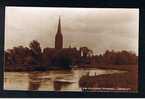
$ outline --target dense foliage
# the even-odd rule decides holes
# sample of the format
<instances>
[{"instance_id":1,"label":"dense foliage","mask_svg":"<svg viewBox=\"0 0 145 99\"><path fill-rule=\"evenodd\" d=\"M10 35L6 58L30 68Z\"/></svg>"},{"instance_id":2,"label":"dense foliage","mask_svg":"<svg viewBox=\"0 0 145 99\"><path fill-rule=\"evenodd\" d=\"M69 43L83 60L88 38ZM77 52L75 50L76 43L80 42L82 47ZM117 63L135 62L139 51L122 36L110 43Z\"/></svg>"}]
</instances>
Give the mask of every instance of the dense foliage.
<instances>
[{"instance_id":1,"label":"dense foliage","mask_svg":"<svg viewBox=\"0 0 145 99\"><path fill-rule=\"evenodd\" d=\"M12 49L7 49L5 52L5 60L6 68L22 68L26 67L27 68L31 68L35 67L40 68L58 67L69 68L72 64L73 66L75 65L92 64L107 64L120 65L137 64L138 62L138 57L134 53L127 51L124 50L120 51L111 51L107 50L104 54L97 55L93 55L93 52L89 49L86 47L82 47L78 50L75 48L69 48L66 50L59 50L47 48L42 49L39 42L35 40L34 39L31 43L30 41L29 47L19 46Z\"/></svg>"}]
</instances>

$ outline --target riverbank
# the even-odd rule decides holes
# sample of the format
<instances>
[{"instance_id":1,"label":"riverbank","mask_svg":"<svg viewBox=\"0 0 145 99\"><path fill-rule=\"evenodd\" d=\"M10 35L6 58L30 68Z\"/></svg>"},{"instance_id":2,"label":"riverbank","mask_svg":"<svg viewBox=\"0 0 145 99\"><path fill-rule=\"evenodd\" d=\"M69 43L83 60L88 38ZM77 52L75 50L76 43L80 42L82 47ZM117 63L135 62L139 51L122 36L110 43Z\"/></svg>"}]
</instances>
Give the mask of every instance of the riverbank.
<instances>
[{"instance_id":1,"label":"riverbank","mask_svg":"<svg viewBox=\"0 0 145 99\"><path fill-rule=\"evenodd\" d=\"M52 66L46 67L48 66L15 66L17 67L13 66L8 66L5 68L5 72L38 72L36 71L40 72L38 71L45 72L51 70L70 70L73 68L64 68ZM15 68L14 69L14 67L15 67Z\"/></svg>"},{"instance_id":2,"label":"riverbank","mask_svg":"<svg viewBox=\"0 0 145 99\"><path fill-rule=\"evenodd\" d=\"M104 91L100 88L108 88L108 92L110 87L110 89L112 88L115 91L119 91L123 92L121 91L137 92L138 88L138 66L136 65L132 65L130 66L126 66L126 68L123 68L123 66L119 68L118 67L116 68L114 67L113 69L125 70L129 71L125 73L111 74L107 74L106 76L106 74L95 76L90 76L88 75L82 76L79 82L79 86L82 88L90 88L88 89L92 88L94 89L95 88L99 88L100 90L97 91ZM103 66L101 67L105 69L109 69L105 67L105 68ZM111 90L109 90L111 91L113 90Z\"/></svg>"},{"instance_id":3,"label":"riverbank","mask_svg":"<svg viewBox=\"0 0 145 99\"><path fill-rule=\"evenodd\" d=\"M6 72L26 72L31 71L29 72L34 71L42 71L57 70L64 70L79 69L94 69L92 68L99 69L106 69L117 70L130 71L134 71L138 70L138 65L90 65L86 64L88 65L82 65L66 68L64 68L52 66L48 67L44 66L6 66L5 69Z\"/></svg>"}]
</instances>

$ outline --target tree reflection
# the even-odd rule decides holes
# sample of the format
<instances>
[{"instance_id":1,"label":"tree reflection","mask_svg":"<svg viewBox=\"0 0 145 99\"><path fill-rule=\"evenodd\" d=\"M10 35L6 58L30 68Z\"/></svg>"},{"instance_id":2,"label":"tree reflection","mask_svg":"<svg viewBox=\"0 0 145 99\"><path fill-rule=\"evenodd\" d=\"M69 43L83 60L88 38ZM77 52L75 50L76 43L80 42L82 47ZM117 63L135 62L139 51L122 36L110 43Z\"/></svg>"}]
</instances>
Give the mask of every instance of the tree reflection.
<instances>
[{"instance_id":1,"label":"tree reflection","mask_svg":"<svg viewBox=\"0 0 145 99\"><path fill-rule=\"evenodd\" d=\"M40 79L40 75L37 74L39 73L30 73L29 76L29 88L27 89L32 90L38 90L41 84L42 80Z\"/></svg>"},{"instance_id":2,"label":"tree reflection","mask_svg":"<svg viewBox=\"0 0 145 99\"><path fill-rule=\"evenodd\" d=\"M53 83L54 87L54 90L57 91L61 91L63 87L70 86L68 85L72 84L72 82L68 82L60 81L54 81L54 85Z\"/></svg>"}]
</instances>

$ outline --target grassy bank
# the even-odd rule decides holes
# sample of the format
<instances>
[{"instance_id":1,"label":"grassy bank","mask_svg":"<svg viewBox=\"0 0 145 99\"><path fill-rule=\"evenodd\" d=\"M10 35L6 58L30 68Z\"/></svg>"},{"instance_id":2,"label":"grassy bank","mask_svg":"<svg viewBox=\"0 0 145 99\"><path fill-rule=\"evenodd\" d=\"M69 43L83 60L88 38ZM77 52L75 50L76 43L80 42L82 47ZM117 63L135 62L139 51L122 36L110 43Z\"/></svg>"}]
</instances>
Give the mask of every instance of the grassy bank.
<instances>
[{"instance_id":1,"label":"grassy bank","mask_svg":"<svg viewBox=\"0 0 145 99\"><path fill-rule=\"evenodd\" d=\"M128 89L125 91L131 91L136 92L138 88L138 66L136 65L132 65L128 66L124 66L126 68L123 68L123 66L116 67L118 66L114 67L112 66L113 69L126 70L129 72L117 74L107 74L95 76L90 76L86 75L82 77L81 78L79 82L79 86L83 88L113 88L117 90L117 88L124 88ZM103 67L103 66L100 68L109 69L111 68Z\"/></svg>"}]
</instances>

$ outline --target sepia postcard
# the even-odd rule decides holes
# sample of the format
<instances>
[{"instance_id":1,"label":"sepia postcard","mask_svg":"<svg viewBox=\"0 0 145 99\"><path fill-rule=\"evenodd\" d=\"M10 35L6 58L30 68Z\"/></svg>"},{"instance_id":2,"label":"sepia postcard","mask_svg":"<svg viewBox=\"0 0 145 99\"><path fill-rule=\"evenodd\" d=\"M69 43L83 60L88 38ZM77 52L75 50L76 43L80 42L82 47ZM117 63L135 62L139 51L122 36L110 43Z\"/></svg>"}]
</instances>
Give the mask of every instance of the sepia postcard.
<instances>
[{"instance_id":1,"label":"sepia postcard","mask_svg":"<svg viewBox=\"0 0 145 99\"><path fill-rule=\"evenodd\" d=\"M139 21L139 9L135 8L129 8L131 9L123 8L78 8L56 7L23 7L7 6L5 9L5 33L4 56L4 83L3 90L13 90L36 91L57 91L62 92L66 91L71 92L138 92L138 49Z\"/></svg>"}]
</instances>

